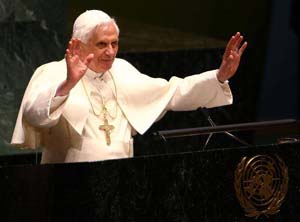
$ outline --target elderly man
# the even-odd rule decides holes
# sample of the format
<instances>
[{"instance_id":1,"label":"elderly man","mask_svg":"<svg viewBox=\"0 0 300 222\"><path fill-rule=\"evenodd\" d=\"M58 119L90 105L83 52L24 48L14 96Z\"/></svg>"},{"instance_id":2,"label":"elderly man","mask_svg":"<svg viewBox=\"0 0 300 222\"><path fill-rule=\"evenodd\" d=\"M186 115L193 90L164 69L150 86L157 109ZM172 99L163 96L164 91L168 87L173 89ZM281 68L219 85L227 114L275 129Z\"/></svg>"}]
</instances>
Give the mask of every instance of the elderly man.
<instances>
[{"instance_id":1,"label":"elderly man","mask_svg":"<svg viewBox=\"0 0 300 222\"><path fill-rule=\"evenodd\" d=\"M83 13L76 19L73 29L73 35L66 50L65 59L40 66L33 75L24 94L12 140L12 144L32 148L43 146L42 163L73 162L93 161L133 157L133 141L132 136L137 133L143 134L153 123L164 115L167 110L193 110L199 107L212 107L232 104L232 95L227 80L234 75L238 67L241 56L247 45L242 36L237 32L228 43L219 69L183 78L172 77L169 81L158 78L152 78L141 73L125 60L116 58L118 50L119 29L115 21L103 11L91 10Z\"/></svg>"}]
</instances>

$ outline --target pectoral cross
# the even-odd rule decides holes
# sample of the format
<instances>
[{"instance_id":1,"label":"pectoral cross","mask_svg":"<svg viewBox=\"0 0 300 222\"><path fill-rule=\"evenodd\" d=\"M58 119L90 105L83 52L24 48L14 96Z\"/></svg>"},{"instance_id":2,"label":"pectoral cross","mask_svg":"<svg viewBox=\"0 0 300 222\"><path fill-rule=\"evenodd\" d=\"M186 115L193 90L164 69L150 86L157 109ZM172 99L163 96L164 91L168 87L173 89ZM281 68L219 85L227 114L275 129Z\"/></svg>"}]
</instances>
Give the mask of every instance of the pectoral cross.
<instances>
[{"instance_id":1,"label":"pectoral cross","mask_svg":"<svg viewBox=\"0 0 300 222\"><path fill-rule=\"evenodd\" d=\"M103 130L105 134L106 138L106 142L108 146L109 145L111 144L111 137L110 139L111 130L115 129L114 128L114 126L113 125L109 125L106 115L104 118L104 124L99 126L99 130Z\"/></svg>"}]
</instances>

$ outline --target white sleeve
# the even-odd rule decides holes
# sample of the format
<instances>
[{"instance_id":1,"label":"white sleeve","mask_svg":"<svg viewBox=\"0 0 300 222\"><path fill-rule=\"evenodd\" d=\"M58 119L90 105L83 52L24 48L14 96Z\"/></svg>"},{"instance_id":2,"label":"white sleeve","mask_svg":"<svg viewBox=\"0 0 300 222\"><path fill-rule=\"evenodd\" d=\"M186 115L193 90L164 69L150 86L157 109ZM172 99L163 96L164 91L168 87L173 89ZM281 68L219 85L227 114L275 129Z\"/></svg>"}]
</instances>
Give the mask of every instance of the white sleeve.
<instances>
[{"instance_id":1,"label":"white sleeve","mask_svg":"<svg viewBox=\"0 0 300 222\"><path fill-rule=\"evenodd\" d=\"M37 94L35 98L29 99L26 103L24 107L24 116L27 122L31 125L38 128L44 128L51 127L57 124L61 115L62 115L64 105L65 105L68 96L59 97L55 97L57 86L46 88Z\"/></svg>"},{"instance_id":2,"label":"white sleeve","mask_svg":"<svg viewBox=\"0 0 300 222\"><path fill-rule=\"evenodd\" d=\"M177 88L166 108L167 110L180 111L195 110L200 107L204 107L208 108L232 104L233 99L231 91L227 81L223 83L219 82L216 76L217 70L212 70L196 75L189 76L179 81Z\"/></svg>"},{"instance_id":3,"label":"white sleeve","mask_svg":"<svg viewBox=\"0 0 300 222\"><path fill-rule=\"evenodd\" d=\"M64 105L65 102L68 97L68 95L64 95L66 96L56 96L52 98L50 106L50 115L52 119L57 119L62 113Z\"/></svg>"}]
</instances>

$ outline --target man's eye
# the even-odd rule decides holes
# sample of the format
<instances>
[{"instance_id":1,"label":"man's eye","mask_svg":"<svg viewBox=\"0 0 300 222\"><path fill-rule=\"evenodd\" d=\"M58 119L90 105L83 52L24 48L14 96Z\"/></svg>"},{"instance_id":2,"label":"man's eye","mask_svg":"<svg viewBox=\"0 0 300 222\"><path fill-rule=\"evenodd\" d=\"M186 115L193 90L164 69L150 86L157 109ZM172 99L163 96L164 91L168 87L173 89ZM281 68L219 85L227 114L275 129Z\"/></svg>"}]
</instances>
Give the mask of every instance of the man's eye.
<instances>
[{"instance_id":1,"label":"man's eye","mask_svg":"<svg viewBox=\"0 0 300 222\"><path fill-rule=\"evenodd\" d=\"M108 45L106 44L107 43L101 42L97 44L97 47L102 48L104 48Z\"/></svg>"},{"instance_id":2,"label":"man's eye","mask_svg":"<svg viewBox=\"0 0 300 222\"><path fill-rule=\"evenodd\" d=\"M117 42L112 42L111 44L113 48L114 48L118 46L118 42L116 41Z\"/></svg>"}]
</instances>

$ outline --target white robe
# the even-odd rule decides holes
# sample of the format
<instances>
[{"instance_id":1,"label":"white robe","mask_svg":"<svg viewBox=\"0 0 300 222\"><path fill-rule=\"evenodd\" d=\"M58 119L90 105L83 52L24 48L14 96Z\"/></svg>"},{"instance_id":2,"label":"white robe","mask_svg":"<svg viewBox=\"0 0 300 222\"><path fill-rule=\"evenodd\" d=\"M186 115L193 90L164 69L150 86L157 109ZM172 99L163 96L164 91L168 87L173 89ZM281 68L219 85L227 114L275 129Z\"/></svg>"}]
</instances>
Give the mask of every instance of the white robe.
<instances>
[{"instance_id":1,"label":"white robe","mask_svg":"<svg viewBox=\"0 0 300 222\"><path fill-rule=\"evenodd\" d=\"M109 155L108 157L99 155L95 157L92 152L88 153L83 159L77 157L81 155L82 143L81 135L89 114L90 105L81 81L72 89L64 104L52 113L50 111L50 106L59 84L66 79L66 64L64 59L60 61L48 63L41 66L36 70L29 83L26 90L22 101L17 120L11 143L22 147L35 148L42 146L47 148L43 153L42 162L63 162L92 161L117 158L130 157L132 152L126 152L120 156ZM190 110L194 110L200 107L212 107L232 104L232 95L228 83L220 84L216 77L217 70L210 71L184 78L172 77L169 81L159 78L152 78L146 75L142 74L126 61L122 59L115 59L112 67L110 70L115 80L116 86L118 90L118 103L130 124L138 133L142 134L158 119L168 110L179 111ZM76 158L71 158L69 150L73 147L79 147L79 152ZM93 141L85 146L97 146L97 142Z\"/></svg>"}]
</instances>

